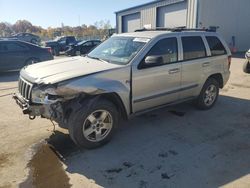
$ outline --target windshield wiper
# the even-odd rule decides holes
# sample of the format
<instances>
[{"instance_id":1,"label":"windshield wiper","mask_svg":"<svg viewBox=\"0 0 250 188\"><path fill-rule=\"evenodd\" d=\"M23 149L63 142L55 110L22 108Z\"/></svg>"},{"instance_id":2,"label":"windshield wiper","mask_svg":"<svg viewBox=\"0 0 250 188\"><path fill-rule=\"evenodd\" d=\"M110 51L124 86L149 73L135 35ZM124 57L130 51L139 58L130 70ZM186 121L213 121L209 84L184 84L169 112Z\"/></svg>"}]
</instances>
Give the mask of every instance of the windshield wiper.
<instances>
[{"instance_id":1,"label":"windshield wiper","mask_svg":"<svg viewBox=\"0 0 250 188\"><path fill-rule=\"evenodd\" d=\"M100 58L87 55L88 58L98 60L103 62L110 63L108 61Z\"/></svg>"},{"instance_id":2,"label":"windshield wiper","mask_svg":"<svg viewBox=\"0 0 250 188\"><path fill-rule=\"evenodd\" d=\"M87 55L85 56L91 59L101 60L100 59L100 58Z\"/></svg>"}]
</instances>

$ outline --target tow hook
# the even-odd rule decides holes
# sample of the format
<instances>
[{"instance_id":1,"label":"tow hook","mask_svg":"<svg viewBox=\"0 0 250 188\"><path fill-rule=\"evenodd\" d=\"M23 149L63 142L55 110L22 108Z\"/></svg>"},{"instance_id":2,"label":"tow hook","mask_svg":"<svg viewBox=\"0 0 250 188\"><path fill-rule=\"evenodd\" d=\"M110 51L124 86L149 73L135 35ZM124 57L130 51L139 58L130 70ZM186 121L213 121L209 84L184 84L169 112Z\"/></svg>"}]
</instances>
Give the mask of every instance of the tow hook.
<instances>
[{"instance_id":1,"label":"tow hook","mask_svg":"<svg viewBox=\"0 0 250 188\"><path fill-rule=\"evenodd\" d=\"M36 118L36 116L33 116L29 115L29 119L31 120L35 120Z\"/></svg>"}]
</instances>

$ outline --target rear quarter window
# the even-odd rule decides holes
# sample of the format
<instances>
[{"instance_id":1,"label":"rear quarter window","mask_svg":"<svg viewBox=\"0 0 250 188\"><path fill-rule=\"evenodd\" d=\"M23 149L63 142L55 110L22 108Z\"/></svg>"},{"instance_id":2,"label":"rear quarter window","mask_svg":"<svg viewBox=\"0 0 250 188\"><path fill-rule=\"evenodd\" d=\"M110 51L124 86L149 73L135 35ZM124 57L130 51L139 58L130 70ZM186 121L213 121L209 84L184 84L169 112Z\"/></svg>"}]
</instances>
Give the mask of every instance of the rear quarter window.
<instances>
[{"instance_id":1,"label":"rear quarter window","mask_svg":"<svg viewBox=\"0 0 250 188\"><path fill-rule=\"evenodd\" d=\"M183 56L184 60L190 60L202 58L207 56L206 51L206 49L203 41L201 37L199 36L192 36L190 37L182 37L183 52Z\"/></svg>"},{"instance_id":2,"label":"rear quarter window","mask_svg":"<svg viewBox=\"0 0 250 188\"><path fill-rule=\"evenodd\" d=\"M223 55L226 54L226 50L223 44L222 43L217 37L213 36L207 36L206 39L208 43L211 53L212 57L213 56Z\"/></svg>"}]
</instances>

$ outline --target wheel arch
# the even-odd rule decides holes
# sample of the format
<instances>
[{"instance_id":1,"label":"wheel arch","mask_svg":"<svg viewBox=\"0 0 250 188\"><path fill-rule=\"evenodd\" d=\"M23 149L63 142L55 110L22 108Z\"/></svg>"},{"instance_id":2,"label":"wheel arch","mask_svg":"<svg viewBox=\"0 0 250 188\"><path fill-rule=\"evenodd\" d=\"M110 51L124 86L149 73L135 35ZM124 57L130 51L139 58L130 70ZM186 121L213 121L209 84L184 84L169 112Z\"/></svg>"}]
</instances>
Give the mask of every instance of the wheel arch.
<instances>
[{"instance_id":1,"label":"wheel arch","mask_svg":"<svg viewBox=\"0 0 250 188\"><path fill-rule=\"evenodd\" d=\"M63 111L64 115L63 116L63 122L62 122L58 119L57 121L63 123L66 119L66 123L67 121L71 115L73 113L74 113L84 105L87 109L89 104L90 105L96 102L96 101L104 99L109 101L113 103L117 109L120 115L120 116L123 120L127 120L128 119L128 115L124 104L123 103L121 98L117 93L113 92L110 93L105 93L93 95L79 95L79 97L66 102L64 103L65 107ZM64 125L60 127L67 128L67 125L63 126L65 125L61 124Z\"/></svg>"},{"instance_id":2,"label":"wheel arch","mask_svg":"<svg viewBox=\"0 0 250 188\"><path fill-rule=\"evenodd\" d=\"M224 86L224 82L223 77L221 73L217 73L210 75L207 80L211 78L215 79L219 84L219 88L220 86L221 90Z\"/></svg>"},{"instance_id":3,"label":"wheel arch","mask_svg":"<svg viewBox=\"0 0 250 188\"><path fill-rule=\"evenodd\" d=\"M116 107L118 109L119 113L124 120L127 120L128 119L128 115L125 107L122 101L122 100L118 94L114 92L110 92L112 93L104 93L99 95L101 99L102 98L112 102Z\"/></svg>"}]
</instances>

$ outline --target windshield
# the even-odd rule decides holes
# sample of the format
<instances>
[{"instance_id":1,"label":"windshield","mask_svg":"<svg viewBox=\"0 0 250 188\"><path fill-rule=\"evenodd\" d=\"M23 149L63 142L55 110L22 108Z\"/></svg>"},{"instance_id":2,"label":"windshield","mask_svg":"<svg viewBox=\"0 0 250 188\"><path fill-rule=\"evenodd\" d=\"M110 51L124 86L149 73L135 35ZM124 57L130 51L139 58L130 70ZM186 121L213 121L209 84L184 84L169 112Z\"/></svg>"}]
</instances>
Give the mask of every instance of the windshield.
<instances>
[{"instance_id":1,"label":"windshield","mask_svg":"<svg viewBox=\"0 0 250 188\"><path fill-rule=\"evenodd\" d=\"M99 59L112 63L123 65L128 64L131 59L136 55L149 40L150 39L144 38L124 37L112 37L109 39L101 44L91 52L88 55L88 57L93 58Z\"/></svg>"}]
</instances>

